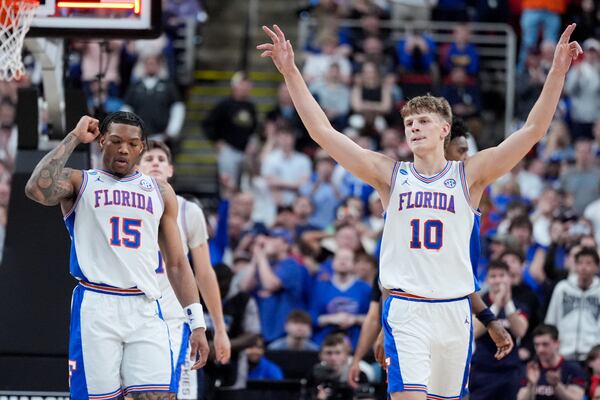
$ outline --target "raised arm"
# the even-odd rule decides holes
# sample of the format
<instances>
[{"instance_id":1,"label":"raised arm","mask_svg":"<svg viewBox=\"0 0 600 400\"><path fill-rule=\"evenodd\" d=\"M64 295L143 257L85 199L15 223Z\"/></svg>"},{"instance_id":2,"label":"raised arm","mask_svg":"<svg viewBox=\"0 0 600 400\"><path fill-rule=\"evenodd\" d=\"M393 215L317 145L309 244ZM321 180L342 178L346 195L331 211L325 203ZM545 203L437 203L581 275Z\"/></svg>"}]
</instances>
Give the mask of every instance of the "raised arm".
<instances>
[{"instance_id":1,"label":"raised arm","mask_svg":"<svg viewBox=\"0 0 600 400\"><path fill-rule=\"evenodd\" d=\"M263 29L273 42L259 45L256 49L263 50L262 57L271 57L275 65L284 78L295 107L311 137L339 163L354 175L371 185L384 195L388 192L394 161L389 157L362 148L346 136L333 128L326 115L311 94L294 60L294 53L290 41L285 38L284 34L278 26L274 24L274 31L263 25Z\"/></svg>"},{"instance_id":2,"label":"raised arm","mask_svg":"<svg viewBox=\"0 0 600 400\"><path fill-rule=\"evenodd\" d=\"M184 253L177 221L178 206L175 193L169 184L159 182L160 189L164 202L164 211L160 221L159 234L159 245L167 266L167 275L170 283L179 301L186 313L192 332L190 339L191 356L194 363L192 369L201 368L206 362L209 353L209 349L205 333L206 326L203 321L203 314L199 299L198 290L190 264Z\"/></svg>"},{"instance_id":3,"label":"raised arm","mask_svg":"<svg viewBox=\"0 0 600 400\"><path fill-rule=\"evenodd\" d=\"M511 170L547 132L558 104L564 83L566 74L573 60L584 52L576 41L569 42L570 37L576 25L571 23L566 29L561 36L556 48L552 65L541 93L530 113L523 127L504 140L500 145L482 151L465 161L466 174L472 191L475 185L475 192L479 192L490 183ZM471 195L474 201L480 197Z\"/></svg>"},{"instance_id":4,"label":"raised arm","mask_svg":"<svg viewBox=\"0 0 600 400\"><path fill-rule=\"evenodd\" d=\"M75 129L65 136L59 145L47 154L37 165L27 183L25 189L27 197L45 206L53 206L61 203L65 211L70 209L82 179L82 171L65 168L66 162L78 144L93 142L100 134L98 120L85 115L79 121Z\"/></svg>"}]
</instances>

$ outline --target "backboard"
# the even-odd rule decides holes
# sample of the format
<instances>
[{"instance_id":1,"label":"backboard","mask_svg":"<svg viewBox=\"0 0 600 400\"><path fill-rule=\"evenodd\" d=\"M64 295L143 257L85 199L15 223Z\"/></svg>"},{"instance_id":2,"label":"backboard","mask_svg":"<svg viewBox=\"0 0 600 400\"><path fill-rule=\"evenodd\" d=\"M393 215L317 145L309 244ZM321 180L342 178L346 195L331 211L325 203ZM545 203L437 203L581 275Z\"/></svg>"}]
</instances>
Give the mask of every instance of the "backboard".
<instances>
[{"instance_id":1,"label":"backboard","mask_svg":"<svg viewBox=\"0 0 600 400\"><path fill-rule=\"evenodd\" d=\"M40 4L34 17L28 37L113 38L151 38L159 36L161 23L161 0L39 0Z\"/></svg>"}]
</instances>

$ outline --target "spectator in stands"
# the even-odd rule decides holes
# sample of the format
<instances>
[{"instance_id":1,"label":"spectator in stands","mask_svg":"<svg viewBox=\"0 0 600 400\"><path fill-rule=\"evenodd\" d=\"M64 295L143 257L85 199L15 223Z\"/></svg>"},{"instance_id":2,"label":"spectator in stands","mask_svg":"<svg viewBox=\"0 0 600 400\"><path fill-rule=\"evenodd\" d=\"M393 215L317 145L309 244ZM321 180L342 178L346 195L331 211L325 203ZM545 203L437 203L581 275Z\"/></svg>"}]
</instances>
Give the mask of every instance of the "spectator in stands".
<instances>
[{"instance_id":1,"label":"spectator in stands","mask_svg":"<svg viewBox=\"0 0 600 400\"><path fill-rule=\"evenodd\" d=\"M283 372L278 365L264 357L265 348L264 347L264 341L261 337L257 337L254 342L254 344L246 349L246 353L248 360L248 380L282 380L284 377Z\"/></svg>"},{"instance_id":2,"label":"spectator in stands","mask_svg":"<svg viewBox=\"0 0 600 400\"><path fill-rule=\"evenodd\" d=\"M256 338L260 336L260 321L256 302L249 294L241 292L233 283L234 273L231 268L224 264L216 264L214 268L218 282L222 300L224 320L226 324L227 333L230 339L232 355L229 363L224 365L215 363L212 358L204 369L206 374L207 383L204 387L204 392L207 393L214 388L214 382L218 379L221 383L221 387L235 389L245 386L248 368L246 356L243 351L255 343ZM210 315L205 313L206 320L209 321L207 330L211 332Z\"/></svg>"},{"instance_id":3,"label":"spectator in stands","mask_svg":"<svg viewBox=\"0 0 600 400\"><path fill-rule=\"evenodd\" d=\"M319 346L310 340L312 333L312 321L309 314L301 310L292 310L288 316L285 325L286 336L276 340L267 346L269 350L285 350L308 351L319 351Z\"/></svg>"},{"instance_id":4,"label":"spectator in stands","mask_svg":"<svg viewBox=\"0 0 600 400\"><path fill-rule=\"evenodd\" d=\"M452 71L455 67L463 68L470 77L475 77L479 71L479 55L476 46L470 43L470 29L468 25L464 24L457 24L453 29L453 40L446 50L442 61L443 67L446 72Z\"/></svg>"},{"instance_id":5,"label":"spectator in stands","mask_svg":"<svg viewBox=\"0 0 600 400\"><path fill-rule=\"evenodd\" d=\"M575 256L575 270L576 276L572 279L567 278L558 283L555 287L545 319L546 324L555 325L561 333L560 354L568 359L582 361L593 346L600 343L600 321L598 317L600 313L600 279L596 276L599 269L600 259L595 249L591 248L582 248Z\"/></svg>"},{"instance_id":6,"label":"spectator in stands","mask_svg":"<svg viewBox=\"0 0 600 400\"><path fill-rule=\"evenodd\" d=\"M476 0L475 3L476 15L475 20L479 22L506 23L510 21L510 0L496 0L492 1L486 0Z\"/></svg>"},{"instance_id":7,"label":"spectator in stands","mask_svg":"<svg viewBox=\"0 0 600 400\"><path fill-rule=\"evenodd\" d=\"M529 360L534 351L533 347L532 332L542 319L542 310L538 298L531 288L523 282L524 262L523 254L519 250L513 249L507 249L498 259L507 264L511 285L511 291L515 304L521 304L528 321L528 326L526 334L522 337L518 349L520 360Z\"/></svg>"},{"instance_id":8,"label":"spectator in stands","mask_svg":"<svg viewBox=\"0 0 600 400\"><path fill-rule=\"evenodd\" d=\"M338 206L347 194L344 187L335 184L332 180L332 176L335 164L334 160L323 150L319 149L315 155L315 172L309 181L300 189L300 193L310 199L313 204L317 204L320 206L315 208L309 220L309 223L322 229L328 227L335 219L335 212Z\"/></svg>"},{"instance_id":9,"label":"spectator in stands","mask_svg":"<svg viewBox=\"0 0 600 400\"><path fill-rule=\"evenodd\" d=\"M332 265L333 273L331 280L318 282L313 289L310 308L311 313L315 327L315 333L312 339L319 345L328 334L338 331L342 331L350 338L353 349L356 345L362 322L368 310L369 302L369 296L371 289L368 284L357 278L353 252L348 249L338 249L334 256Z\"/></svg>"},{"instance_id":10,"label":"spectator in stands","mask_svg":"<svg viewBox=\"0 0 600 400\"><path fill-rule=\"evenodd\" d=\"M520 23L522 35L522 39L518 63L518 70L523 71L526 57L530 49L536 45L540 29L542 27L543 36L543 40L555 43L558 41L560 26L561 28L561 15L565 12L567 0L522 0L522 11Z\"/></svg>"},{"instance_id":11,"label":"spectator in stands","mask_svg":"<svg viewBox=\"0 0 600 400\"><path fill-rule=\"evenodd\" d=\"M278 87L277 102L274 108L267 112L264 124L265 134L267 138L274 136L280 126L286 126L293 130L296 135L296 149L307 153L311 155L317 145L309 136L293 104L285 82L282 82Z\"/></svg>"},{"instance_id":12,"label":"spectator in stands","mask_svg":"<svg viewBox=\"0 0 600 400\"><path fill-rule=\"evenodd\" d=\"M503 393L502 398L509 399L515 399L519 388L519 379L521 375L521 363L516 345L506 357L501 360L496 360L495 355L497 350L496 345L487 332L486 327L475 318L473 322L474 326L475 350L472 360L469 387L471 400L488 400L501 397L497 393ZM484 302L497 317L510 333L515 344L525 336L528 326L527 316L534 310L529 310L526 305L513 298L508 264L498 260L493 260L489 265L486 280L489 291L481 297Z\"/></svg>"},{"instance_id":13,"label":"spectator in stands","mask_svg":"<svg viewBox=\"0 0 600 400\"><path fill-rule=\"evenodd\" d=\"M575 153L572 145L571 144L571 137L569 129L566 123L560 120L555 120L551 125L549 131L540 145L538 149L539 156L545 161L553 161L566 162L574 160Z\"/></svg>"},{"instance_id":14,"label":"spectator in stands","mask_svg":"<svg viewBox=\"0 0 600 400\"><path fill-rule=\"evenodd\" d=\"M585 207L600 196L600 168L595 163L595 158L592 152L592 143L590 139L580 138L575 142L575 165L562 174L560 178L560 186L574 197L574 202L573 207L578 214L583 214Z\"/></svg>"},{"instance_id":15,"label":"spectator in stands","mask_svg":"<svg viewBox=\"0 0 600 400\"><path fill-rule=\"evenodd\" d=\"M353 391L347 381L349 368L351 361L346 337L342 334L338 333L333 333L324 338L319 354L320 363L314 366L311 372L309 380L309 384L313 392L313 399L323 400L336 399L351 399ZM365 373L360 373L359 382L367 382Z\"/></svg>"},{"instance_id":16,"label":"spectator in stands","mask_svg":"<svg viewBox=\"0 0 600 400\"><path fill-rule=\"evenodd\" d=\"M245 73L237 72L231 79L232 95L218 103L203 123L204 130L208 138L215 143L218 153L219 174L221 178L229 177L233 182L237 188L241 170L241 164L244 159L244 152L258 124L257 113L255 105L250 98L252 83Z\"/></svg>"},{"instance_id":17,"label":"spectator in stands","mask_svg":"<svg viewBox=\"0 0 600 400\"><path fill-rule=\"evenodd\" d=\"M518 84L515 88L515 95L516 107L515 116L517 120L517 124L520 125L524 123L529 113L540 94L548 72L542 68L541 61L541 56L539 50L535 48L531 48L526 55L523 69L517 72L517 80Z\"/></svg>"},{"instance_id":18,"label":"spectator in stands","mask_svg":"<svg viewBox=\"0 0 600 400\"><path fill-rule=\"evenodd\" d=\"M352 67L350 61L338 49L339 42L337 36L327 32L319 39L319 45L321 49L321 53L315 54L311 53L307 54L307 58L302 71L302 74L309 85L324 79L331 65L335 63L340 67L340 77L341 81L347 84L350 82L352 75Z\"/></svg>"},{"instance_id":19,"label":"spectator in stands","mask_svg":"<svg viewBox=\"0 0 600 400\"><path fill-rule=\"evenodd\" d=\"M73 48L81 54L81 77L84 87L91 82L100 78L108 83L109 91L112 95L118 95L118 86L120 82L119 65L121 52L124 42L121 40L111 40L109 41L76 41L72 43Z\"/></svg>"},{"instance_id":20,"label":"spectator in stands","mask_svg":"<svg viewBox=\"0 0 600 400\"><path fill-rule=\"evenodd\" d=\"M315 82L310 86L310 90L316 98L332 124L337 130L343 130L347 124L347 120L350 109L350 89L347 84L343 83L341 79L339 64L332 63L329 68L325 80Z\"/></svg>"},{"instance_id":21,"label":"spectator in stands","mask_svg":"<svg viewBox=\"0 0 600 400\"><path fill-rule=\"evenodd\" d=\"M403 73L421 74L430 75L435 65L436 45L433 39L428 35L423 32L409 32L406 38L399 41L396 45L396 53L401 69Z\"/></svg>"},{"instance_id":22,"label":"spectator in stands","mask_svg":"<svg viewBox=\"0 0 600 400\"><path fill-rule=\"evenodd\" d=\"M530 218L533 228L533 237L534 241L546 247L550 245L552 241L550 230L555 211L559 204L559 196L557 190L551 187L547 187L539 194L530 200L538 199L536 205L532 213Z\"/></svg>"},{"instance_id":23,"label":"spectator in stands","mask_svg":"<svg viewBox=\"0 0 600 400\"><path fill-rule=\"evenodd\" d=\"M593 234L596 242L600 242L600 199L596 199L586 206L584 211L583 216L592 223L593 230Z\"/></svg>"},{"instance_id":24,"label":"spectator in stands","mask_svg":"<svg viewBox=\"0 0 600 400\"><path fill-rule=\"evenodd\" d=\"M517 400L560 400L583 399L584 393L585 377L584 372L577 362L565 360L559 353L560 342L558 329L554 326L542 324L535 328L533 335L536 359L527 363L526 372L521 381L521 387L518 393Z\"/></svg>"},{"instance_id":25,"label":"spectator in stands","mask_svg":"<svg viewBox=\"0 0 600 400\"><path fill-rule=\"evenodd\" d=\"M123 100L116 96L112 95L108 92L108 84L105 80L101 83L97 80L96 80L89 83L89 93L87 97L87 106L88 112L96 118L101 120L109 114L120 110L123 106Z\"/></svg>"},{"instance_id":26,"label":"spectator in stands","mask_svg":"<svg viewBox=\"0 0 600 400\"><path fill-rule=\"evenodd\" d=\"M295 201L293 207L293 211L296 217L296 225L295 236L298 240L304 232L309 231L318 231L319 229L317 226L313 225L308 221L313 212L314 207L309 197L303 196L298 196Z\"/></svg>"},{"instance_id":27,"label":"spectator in stands","mask_svg":"<svg viewBox=\"0 0 600 400\"><path fill-rule=\"evenodd\" d=\"M362 49L354 54L354 71L358 72L362 70L362 65L367 62L372 62L377 66L380 76L385 78L394 73L395 63L393 53L391 55L386 49L382 40L375 36L369 36L364 39Z\"/></svg>"},{"instance_id":28,"label":"spectator in stands","mask_svg":"<svg viewBox=\"0 0 600 400\"><path fill-rule=\"evenodd\" d=\"M389 79L384 79L380 76L377 65L372 62L367 62L362 65L361 73L355 77L355 82L352 91L352 108L354 113L365 115L366 114L372 114L376 116L386 116L391 113L393 102L393 81Z\"/></svg>"},{"instance_id":29,"label":"spectator in stands","mask_svg":"<svg viewBox=\"0 0 600 400\"><path fill-rule=\"evenodd\" d=\"M600 115L600 42L593 37L584 41L582 46L585 53L583 61L575 65L573 69L568 73L565 85L565 92L571 99L572 134L574 138L582 137L589 138L593 138L592 128L594 123Z\"/></svg>"},{"instance_id":30,"label":"spectator in stands","mask_svg":"<svg viewBox=\"0 0 600 400\"><path fill-rule=\"evenodd\" d=\"M588 395L589 400L596 400L600 399L600 345L595 345L590 351L587 356L585 361L585 365L589 372L588 376L589 376L588 384L587 386L589 390Z\"/></svg>"},{"instance_id":31,"label":"spectator in stands","mask_svg":"<svg viewBox=\"0 0 600 400\"><path fill-rule=\"evenodd\" d=\"M261 171L261 175L266 178L268 184L270 189L272 201L278 206L288 206L293 204L300 188L307 182L310 177L312 168L310 159L306 155L295 150L295 137L294 132L287 128L283 127L276 132L276 140L277 144L276 148L265 156Z\"/></svg>"},{"instance_id":32,"label":"spectator in stands","mask_svg":"<svg viewBox=\"0 0 600 400\"><path fill-rule=\"evenodd\" d=\"M139 115L145 122L145 129L150 136L174 144L178 141L185 116L185 105L181 99L177 88L171 80L159 77L159 73L162 67L163 59L161 55L156 56L148 56L143 60L144 66L144 73L140 80L130 85L124 98L124 105L123 110L134 112Z\"/></svg>"},{"instance_id":33,"label":"spectator in stands","mask_svg":"<svg viewBox=\"0 0 600 400\"><path fill-rule=\"evenodd\" d=\"M463 119L468 124L470 119L478 119L482 108L481 94L479 86L469 81L468 77L464 68L456 67L451 70L448 83L443 90L443 95L448 101L451 106L454 115Z\"/></svg>"},{"instance_id":34,"label":"spectator in stands","mask_svg":"<svg viewBox=\"0 0 600 400\"><path fill-rule=\"evenodd\" d=\"M292 239L290 235L285 229L275 228L269 232L269 236L258 235L254 241L252 251L252 260L248 267L247 272L240 282L240 288L247 293L253 293L258 305L263 338L269 343L285 335L284 325L288 315L294 309L305 309L303 293L305 287L306 271L297 261L289 256L289 249Z\"/></svg>"},{"instance_id":35,"label":"spectator in stands","mask_svg":"<svg viewBox=\"0 0 600 400\"><path fill-rule=\"evenodd\" d=\"M377 260L371 255L365 252L359 252L355 257L355 264L356 274L359 279L371 285L377 274L377 270L378 266ZM379 198L376 200L380 202Z\"/></svg>"},{"instance_id":36,"label":"spectator in stands","mask_svg":"<svg viewBox=\"0 0 600 400\"><path fill-rule=\"evenodd\" d=\"M0 100L0 160L3 161L10 170L14 168L18 145L17 136L18 138L17 127L15 122L16 112L16 108L12 102L8 99Z\"/></svg>"}]
</instances>

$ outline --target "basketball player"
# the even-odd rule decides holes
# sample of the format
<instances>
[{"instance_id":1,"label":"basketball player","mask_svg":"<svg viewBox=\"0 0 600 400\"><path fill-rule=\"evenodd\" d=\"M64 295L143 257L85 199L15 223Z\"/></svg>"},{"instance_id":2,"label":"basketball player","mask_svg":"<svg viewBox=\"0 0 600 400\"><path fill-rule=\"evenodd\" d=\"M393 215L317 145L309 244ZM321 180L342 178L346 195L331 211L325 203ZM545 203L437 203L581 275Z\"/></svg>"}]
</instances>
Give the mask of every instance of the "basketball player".
<instances>
[{"instance_id":1,"label":"basketball player","mask_svg":"<svg viewBox=\"0 0 600 400\"><path fill-rule=\"evenodd\" d=\"M224 321L218 284L215 273L210 262L207 240L208 236L205 219L202 209L192 202L177 195L177 200L179 208L178 219L178 224L183 246L184 253L191 255L191 263L195 273L196 281L213 322L215 355L216 361L223 364L229 362L230 352L230 345ZM177 300L165 273L166 266L161 257L157 271L158 277L163 297L159 300L164 318L169 327L175 372L176 393L178 399L197 399L197 374L191 370L192 361L189 357L188 346L189 327L186 322L186 318L182 308ZM141 158L139 166L140 172L153 177L159 182L166 183L172 177L174 172L171 152L167 145L161 142L150 140Z\"/></svg>"},{"instance_id":2,"label":"basketball player","mask_svg":"<svg viewBox=\"0 0 600 400\"><path fill-rule=\"evenodd\" d=\"M73 293L72 303L69 354L69 368L71 399L121 399L126 396L136 399L174 399L171 385L173 372L168 331L157 300L161 293L155 271L158 260L159 246L169 263L168 274L169 280L186 314L191 329L190 344L194 370L203 367L209 350L205 335L204 317L192 271L183 249L177 225L177 198L169 185L135 171L144 147L145 135L142 120L133 113L117 112L106 117L100 126L98 120L84 116L62 142L38 163L26 186L26 196L48 207L60 204L72 242L70 272L79 282ZM64 166L78 143L90 143L98 139L102 152L102 170L74 170Z\"/></svg>"},{"instance_id":3,"label":"basketball player","mask_svg":"<svg viewBox=\"0 0 600 400\"><path fill-rule=\"evenodd\" d=\"M370 348L374 345L374 352L378 362L385 367L385 358L383 346L383 332L381 328L381 291L379 287L379 277L377 276L372 286L371 300L368 312L362 325L358 342L351 365L348 371L348 383L353 387L358 387L360 370L359 365L360 360L365 356ZM514 344L510 335L499 321L492 314L490 319L490 312L478 293L474 292L470 296L474 314L484 322L490 336L496 345L497 351L495 355L496 359L502 359L511 352ZM463 161L467 159L468 144L467 139L467 128L463 120L459 117L453 116L449 142L445 147L445 159L452 161Z\"/></svg>"},{"instance_id":4,"label":"basketball player","mask_svg":"<svg viewBox=\"0 0 600 400\"><path fill-rule=\"evenodd\" d=\"M383 234L380 267L380 282L385 290L382 322L385 332L385 349L388 365L388 390L393 400L460 399L466 391L472 336L471 306L468 296L478 289L475 271L479 249L479 213L477 209L484 188L496 179L511 170L544 135L554 114L571 61L583 52L576 42L568 42L575 27L573 23L564 32L556 48L553 64L544 87L524 126L499 145L482 151L463 162L447 161L444 156L444 143L449 135L452 118L450 106L445 99L425 96L412 99L402 108L406 137L414 156L414 162L396 162L384 155L364 149L332 127L325 114L311 95L295 63L292 46L279 27L262 28L273 42L259 45L263 57L270 57L284 78L297 111L313 139L347 170L374 187L380 195L387 215Z\"/></svg>"}]
</instances>

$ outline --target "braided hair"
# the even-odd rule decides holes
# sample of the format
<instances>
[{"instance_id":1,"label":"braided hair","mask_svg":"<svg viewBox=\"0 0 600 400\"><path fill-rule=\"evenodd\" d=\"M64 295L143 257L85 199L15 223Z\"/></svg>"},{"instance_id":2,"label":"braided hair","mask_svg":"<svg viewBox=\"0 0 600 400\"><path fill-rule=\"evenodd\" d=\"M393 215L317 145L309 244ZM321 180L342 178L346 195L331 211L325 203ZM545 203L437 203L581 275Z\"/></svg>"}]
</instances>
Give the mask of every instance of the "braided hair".
<instances>
[{"instance_id":1,"label":"braided hair","mask_svg":"<svg viewBox=\"0 0 600 400\"><path fill-rule=\"evenodd\" d=\"M100 125L100 132L103 136L108 132L109 128L112 123L124 124L139 127L141 131L142 135L142 140L147 143L147 137L142 119L137 115L135 113L122 111L112 113L108 114L102 121Z\"/></svg>"}]
</instances>

